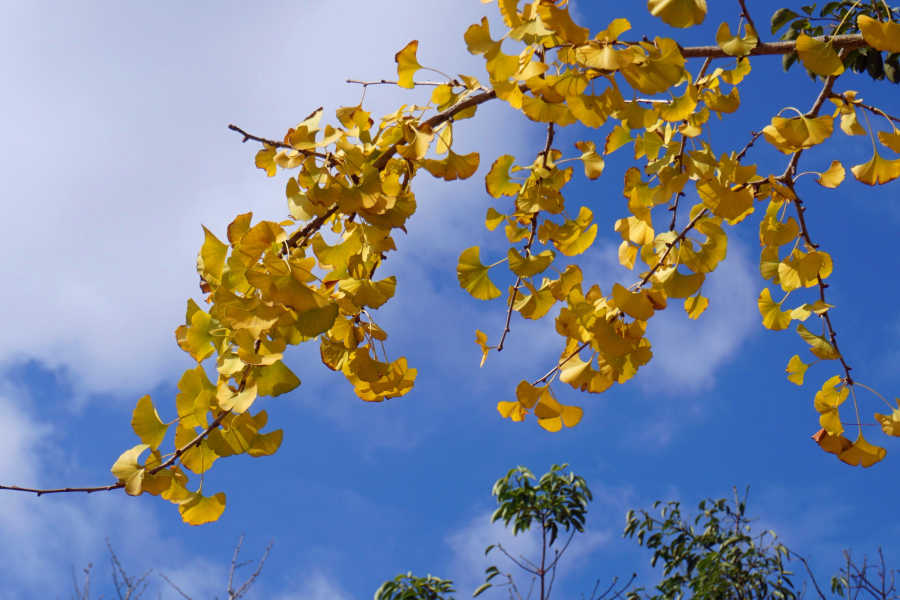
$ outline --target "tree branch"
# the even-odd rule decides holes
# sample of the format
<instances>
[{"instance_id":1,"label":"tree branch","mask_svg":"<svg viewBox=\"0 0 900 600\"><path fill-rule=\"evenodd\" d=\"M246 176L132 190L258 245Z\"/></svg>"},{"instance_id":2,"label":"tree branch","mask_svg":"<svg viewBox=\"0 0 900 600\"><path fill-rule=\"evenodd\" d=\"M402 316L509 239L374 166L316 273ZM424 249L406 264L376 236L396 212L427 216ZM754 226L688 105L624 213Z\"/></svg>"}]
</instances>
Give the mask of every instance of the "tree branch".
<instances>
[{"instance_id":1,"label":"tree branch","mask_svg":"<svg viewBox=\"0 0 900 600\"><path fill-rule=\"evenodd\" d=\"M413 82L413 86L437 86L446 85L450 87L466 87L465 85L455 80L444 82L425 81L423 82ZM351 83L365 86L372 85L381 85L385 84L392 85L398 85L398 81L394 81L382 79L375 81L364 81L352 79L348 79L345 83Z\"/></svg>"},{"instance_id":2,"label":"tree branch","mask_svg":"<svg viewBox=\"0 0 900 600\"><path fill-rule=\"evenodd\" d=\"M750 56L776 55L782 55L796 52L796 41L782 41L770 43L760 43L750 51ZM719 46L699 46L693 47L681 48L681 53L684 58L730 58ZM846 49L851 50L862 47L867 46L862 35L840 35L833 38L835 49ZM814 38L817 42L826 43L831 39L828 35Z\"/></svg>"},{"instance_id":3,"label":"tree branch","mask_svg":"<svg viewBox=\"0 0 900 600\"><path fill-rule=\"evenodd\" d=\"M738 0L741 6L742 12L740 16L746 19L751 28L756 29L755 24L748 10L746 5L745 0Z\"/></svg>"}]
</instances>

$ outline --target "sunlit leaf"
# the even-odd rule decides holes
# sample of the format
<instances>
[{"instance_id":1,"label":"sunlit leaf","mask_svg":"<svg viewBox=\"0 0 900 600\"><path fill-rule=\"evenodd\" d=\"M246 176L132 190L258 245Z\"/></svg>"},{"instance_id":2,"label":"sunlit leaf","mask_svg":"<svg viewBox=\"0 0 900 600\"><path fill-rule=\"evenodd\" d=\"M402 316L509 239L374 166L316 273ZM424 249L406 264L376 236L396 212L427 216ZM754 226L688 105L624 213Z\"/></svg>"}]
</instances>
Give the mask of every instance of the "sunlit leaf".
<instances>
[{"instance_id":1,"label":"sunlit leaf","mask_svg":"<svg viewBox=\"0 0 900 600\"><path fill-rule=\"evenodd\" d=\"M479 256L480 248L476 246L466 250L461 254L457 270L458 278L461 287L465 289L474 297L481 300L491 300L500 296L501 292L490 280L488 276L489 267L482 264Z\"/></svg>"},{"instance_id":2,"label":"sunlit leaf","mask_svg":"<svg viewBox=\"0 0 900 600\"><path fill-rule=\"evenodd\" d=\"M416 54L418 47L418 41L412 41L399 52L395 56L395 61L398 65L398 86L409 89L414 88L413 77L416 72L422 68L417 61Z\"/></svg>"},{"instance_id":3,"label":"sunlit leaf","mask_svg":"<svg viewBox=\"0 0 900 600\"><path fill-rule=\"evenodd\" d=\"M838 457L841 461L851 466L861 466L865 468L869 467L879 462L885 458L887 450L873 445L868 442L860 431L859 435L853 443L852 447L839 454Z\"/></svg>"},{"instance_id":4,"label":"sunlit leaf","mask_svg":"<svg viewBox=\"0 0 900 600\"><path fill-rule=\"evenodd\" d=\"M857 21L858 27L866 43L870 45L877 50L892 53L900 53L900 24L891 21L887 22L881 22L866 15L860 15Z\"/></svg>"},{"instance_id":5,"label":"sunlit leaf","mask_svg":"<svg viewBox=\"0 0 900 600\"><path fill-rule=\"evenodd\" d=\"M190 494L187 498L179 502L179 510L185 523L195 526L217 521L223 513L226 505L226 495L222 492L218 493L211 497L206 497L200 491Z\"/></svg>"},{"instance_id":6,"label":"sunlit leaf","mask_svg":"<svg viewBox=\"0 0 900 600\"><path fill-rule=\"evenodd\" d=\"M685 28L703 23L707 12L706 0L648 0L648 9L652 15L660 18L667 24L674 27Z\"/></svg>"},{"instance_id":7,"label":"sunlit leaf","mask_svg":"<svg viewBox=\"0 0 900 600\"><path fill-rule=\"evenodd\" d=\"M168 425L162 422L155 408L149 395L145 395L138 402L132 416L131 425L136 435L138 435L143 443L153 450L157 449L163 440L168 429Z\"/></svg>"},{"instance_id":8,"label":"sunlit leaf","mask_svg":"<svg viewBox=\"0 0 900 600\"><path fill-rule=\"evenodd\" d=\"M834 160L828 170L820 174L820 176L815 181L824 187L829 188L836 188L843 182L846 172L842 164L838 161Z\"/></svg>"}]
</instances>

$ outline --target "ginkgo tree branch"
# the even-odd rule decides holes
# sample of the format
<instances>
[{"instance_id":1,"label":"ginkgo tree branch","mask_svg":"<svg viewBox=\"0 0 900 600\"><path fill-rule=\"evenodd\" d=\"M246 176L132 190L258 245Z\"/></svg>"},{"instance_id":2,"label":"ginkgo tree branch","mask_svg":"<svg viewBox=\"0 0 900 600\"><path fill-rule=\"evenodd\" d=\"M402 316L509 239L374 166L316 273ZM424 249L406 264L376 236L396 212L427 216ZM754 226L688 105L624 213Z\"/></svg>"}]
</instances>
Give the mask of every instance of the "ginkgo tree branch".
<instances>
[{"instance_id":1,"label":"ginkgo tree branch","mask_svg":"<svg viewBox=\"0 0 900 600\"><path fill-rule=\"evenodd\" d=\"M413 82L413 86L433 86L438 87L442 85L446 85L452 87L465 87L464 83L454 80L444 82L424 81L417 81ZM345 83L351 83L365 86L374 85L398 85L398 81L394 80L386 80L384 79L372 81L364 81L352 79L348 79Z\"/></svg>"},{"instance_id":2,"label":"ginkgo tree branch","mask_svg":"<svg viewBox=\"0 0 900 600\"><path fill-rule=\"evenodd\" d=\"M518 291L521 287L523 276L518 276L512 291L509 303L504 330L497 348L498 352L502 351L507 334L510 332L510 324L516 298ZM548 124L546 141L544 150L538 155L543 157L543 165L546 170L547 164L555 134L554 124L552 122ZM532 215L530 235L524 247L526 259L531 256L531 248L536 236L538 220L538 213L537 212Z\"/></svg>"},{"instance_id":3,"label":"ginkgo tree branch","mask_svg":"<svg viewBox=\"0 0 900 600\"><path fill-rule=\"evenodd\" d=\"M794 201L799 223L801 236L811 250L816 250L819 246L813 243L805 217L806 208L794 188L797 165L804 150L801 149L794 153L785 172L780 179L793 192L796 197ZM838 347L835 331L827 310L822 316L829 336L830 342L838 356L844 370L847 383L853 386L853 382L850 372L852 368L846 362ZM812 108L804 117L811 119L817 117L826 99L832 96L832 90L838 76L832 75L826 78L824 85ZM825 291L828 286L823 280L820 274L816 275L821 302L827 304Z\"/></svg>"},{"instance_id":4,"label":"ginkgo tree branch","mask_svg":"<svg viewBox=\"0 0 900 600\"><path fill-rule=\"evenodd\" d=\"M233 124L229 124L227 128L244 136L243 137L242 143L251 140L259 142L272 147L291 150L307 156L314 156L323 159L329 159L330 157L324 154L305 149L298 150L289 144L256 136L248 133Z\"/></svg>"},{"instance_id":5,"label":"ginkgo tree branch","mask_svg":"<svg viewBox=\"0 0 900 600\"><path fill-rule=\"evenodd\" d=\"M207 428L188 443L177 449L168 459L152 469L146 471L146 475L154 475L172 466L187 452L194 446L199 447L202 442L212 431L216 429L231 411L229 410L221 413ZM89 493L114 490L124 488L126 483L119 482L108 486L46 489L26 488L18 486L6 486L0 485L0 490L18 491L22 492L33 493L39 496L46 494L65 493ZM238 389L238 393L244 390L252 366L248 364L244 371Z\"/></svg>"},{"instance_id":6,"label":"ginkgo tree branch","mask_svg":"<svg viewBox=\"0 0 900 600\"><path fill-rule=\"evenodd\" d=\"M900 118L898 118L886 113L879 108L856 101L850 101L844 94L832 93L828 94L830 98L840 99L846 103L858 106L876 115L881 116L895 122L900 123Z\"/></svg>"},{"instance_id":7,"label":"ginkgo tree branch","mask_svg":"<svg viewBox=\"0 0 900 600\"><path fill-rule=\"evenodd\" d=\"M749 56L776 55L784 55L796 52L796 41L782 41L770 43L760 43L750 51ZM838 50L843 49L853 50L868 45L861 34L854 35L822 36L813 39L821 43L826 43L833 39L833 47ZM684 58L734 58L727 54L718 46L699 46L693 47L681 48L681 53Z\"/></svg>"},{"instance_id":8,"label":"ginkgo tree branch","mask_svg":"<svg viewBox=\"0 0 900 600\"><path fill-rule=\"evenodd\" d=\"M755 24L746 5L746 0L738 0L740 4L742 10L741 17L745 18L752 29L756 30Z\"/></svg>"}]
</instances>

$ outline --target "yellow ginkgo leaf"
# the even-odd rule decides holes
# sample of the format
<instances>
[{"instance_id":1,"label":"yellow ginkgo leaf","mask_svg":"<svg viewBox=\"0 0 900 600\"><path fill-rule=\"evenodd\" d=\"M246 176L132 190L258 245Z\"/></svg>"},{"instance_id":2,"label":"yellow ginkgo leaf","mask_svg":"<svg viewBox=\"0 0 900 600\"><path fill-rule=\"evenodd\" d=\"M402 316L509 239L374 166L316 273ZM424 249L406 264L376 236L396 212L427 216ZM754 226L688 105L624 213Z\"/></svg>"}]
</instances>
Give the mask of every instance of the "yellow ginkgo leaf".
<instances>
[{"instance_id":1,"label":"yellow ginkgo leaf","mask_svg":"<svg viewBox=\"0 0 900 600\"><path fill-rule=\"evenodd\" d=\"M537 255L525 256L521 255L515 249L510 248L508 252L509 267L512 272L519 277L532 277L539 274L547 269L552 263L555 258L555 253L550 250L546 250Z\"/></svg>"},{"instance_id":2,"label":"yellow ginkgo leaf","mask_svg":"<svg viewBox=\"0 0 900 600\"><path fill-rule=\"evenodd\" d=\"M413 77L416 72L422 68L417 61L416 54L418 46L418 41L414 40L395 55L395 61L398 65L398 86L409 89L414 88Z\"/></svg>"},{"instance_id":3,"label":"yellow ginkgo leaf","mask_svg":"<svg viewBox=\"0 0 900 600\"><path fill-rule=\"evenodd\" d=\"M483 355L480 363L480 367L483 367L484 364L491 348L487 343L487 335L479 330L476 330L476 342L480 347L482 351Z\"/></svg>"},{"instance_id":4,"label":"yellow ginkgo leaf","mask_svg":"<svg viewBox=\"0 0 900 600\"><path fill-rule=\"evenodd\" d=\"M197 258L197 271L206 282L213 286L217 286L221 284L222 272L224 267L229 246L220 241L204 226L203 228L205 236L204 242L200 252Z\"/></svg>"},{"instance_id":5,"label":"yellow ginkgo leaf","mask_svg":"<svg viewBox=\"0 0 900 600\"><path fill-rule=\"evenodd\" d=\"M826 340L821 336L817 336L808 331L802 324L798 324L797 330L803 340L811 346L810 350L816 357L825 360L835 360L841 357L832 344Z\"/></svg>"},{"instance_id":6,"label":"yellow ginkgo leaf","mask_svg":"<svg viewBox=\"0 0 900 600\"><path fill-rule=\"evenodd\" d=\"M201 491L190 493L187 498L179 502L179 510L185 523L195 526L217 521L224 512L226 504L226 497L223 491L211 497L206 497L202 495Z\"/></svg>"},{"instance_id":7,"label":"yellow ginkgo leaf","mask_svg":"<svg viewBox=\"0 0 900 600\"><path fill-rule=\"evenodd\" d=\"M824 429L822 429L812 436L812 439L825 451L832 454L839 455L853 446L853 442L841 435L834 436L830 434Z\"/></svg>"},{"instance_id":8,"label":"yellow ginkgo leaf","mask_svg":"<svg viewBox=\"0 0 900 600\"><path fill-rule=\"evenodd\" d=\"M514 156L505 155L498 158L493 164L489 172L485 178L485 182L487 191L492 197L497 198L501 196L515 196L519 191L522 185L511 180L509 171L515 160Z\"/></svg>"},{"instance_id":9,"label":"yellow ginkgo leaf","mask_svg":"<svg viewBox=\"0 0 900 600\"><path fill-rule=\"evenodd\" d=\"M768 329L775 331L780 331L786 329L790 326L791 316L789 312L781 310L781 303L776 303L772 300L770 292L768 288L764 288L758 299L758 307L763 319L763 325Z\"/></svg>"},{"instance_id":10,"label":"yellow ginkgo leaf","mask_svg":"<svg viewBox=\"0 0 900 600\"><path fill-rule=\"evenodd\" d=\"M888 132L882 131L878 133L878 137L881 143L895 152L900 153L900 131Z\"/></svg>"},{"instance_id":11,"label":"yellow ginkgo leaf","mask_svg":"<svg viewBox=\"0 0 900 600\"><path fill-rule=\"evenodd\" d=\"M840 376L834 376L824 383L821 390L817 391L814 401L814 407L820 414L820 425L832 435L841 435L844 431L839 414L839 406L847 399L849 392L849 387L841 380Z\"/></svg>"},{"instance_id":12,"label":"yellow ginkgo leaf","mask_svg":"<svg viewBox=\"0 0 900 600\"><path fill-rule=\"evenodd\" d=\"M188 353L199 363L212 354L215 350L212 336L209 332L211 317L196 304L193 299L188 300L187 325L181 325L175 330L177 344Z\"/></svg>"},{"instance_id":13,"label":"yellow ginkgo leaf","mask_svg":"<svg viewBox=\"0 0 900 600\"><path fill-rule=\"evenodd\" d=\"M602 175L605 164L604 159L596 152L596 148L594 142L589 142L580 141L575 143L576 148L582 152L580 159L583 162L586 176L589 180L595 180Z\"/></svg>"},{"instance_id":14,"label":"yellow ginkgo leaf","mask_svg":"<svg viewBox=\"0 0 900 600\"><path fill-rule=\"evenodd\" d=\"M838 161L834 160L828 170L820 174L820 177L816 179L816 182L826 188L834 188L838 187L845 177L846 171L842 164Z\"/></svg>"},{"instance_id":15,"label":"yellow ginkgo leaf","mask_svg":"<svg viewBox=\"0 0 900 600\"><path fill-rule=\"evenodd\" d=\"M502 401L498 403L497 408L503 418L510 418L515 422L520 422L524 421L525 417L528 413L524 406L516 401L512 402Z\"/></svg>"},{"instance_id":16,"label":"yellow ginkgo leaf","mask_svg":"<svg viewBox=\"0 0 900 600\"><path fill-rule=\"evenodd\" d=\"M881 22L865 15L860 15L857 21L858 27L866 43L870 45L877 50L892 53L900 53L900 24L892 22Z\"/></svg>"},{"instance_id":17,"label":"yellow ginkgo leaf","mask_svg":"<svg viewBox=\"0 0 900 600\"><path fill-rule=\"evenodd\" d=\"M602 373L592 368L592 359L584 363L577 354L567 359L560 369L560 381L568 384L577 389L591 393L602 393L612 386L612 381Z\"/></svg>"},{"instance_id":18,"label":"yellow ginkgo leaf","mask_svg":"<svg viewBox=\"0 0 900 600\"><path fill-rule=\"evenodd\" d=\"M861 466L865 468L869 467L879 462L885 458L887 452L886 449L872 445L864 438L861 431L851 447L838 455L838 458L843 462L852 466Z\"/></svg>"},{"instance_id":19,"label":"yellow ginkgo leaf","mask_svg":"<svg viewBox=\"0 0 900 600\"><path fill-rule=\"evenodd\" d=\"M200 474L206 472L219 457L210 447L207 439L203 439L199 445L191 445L190 449L186 450L181 457L182 466L195 473ZM195 429L191 428L187 428L180 425L176 427L175 436L175 445L179 448L184 448L193 442L198 435Z\"/></svg>"},{"instance_id":20,"label":"yellow ginkgo leaf","mask_svg":"<svg viewBox=\"0 0 900 600\"><path fill-rule=\"evenodd\" d=\"M804 304L790 312L792 320L804 321L813 314L820 315L825 314L833 305L826 304L820 299L811 304Z\"/></svg>"},{"instance_id":21,"label":"yellow ginkgo leaf","mask_svg":"<svg viewBox=\"0 0 900 600\"><path fill-rule=\"evenodd\" d=\"M697 320L707 308L709 304L709 300L699 294L685 299L685 311L690 319Z\"/></svg>"},{"instance_id":22,"label":"yellow ginkgo leaf","mask_svg":"<svg viewBox=\"0 0 900 600\"><path fill-rule=\"evenodd\" d=\"M220 383L217 394L217 398L219 406L222 410L231 411L237 414L245 412L252 404L255 400L258 394L257 387L255 381L250 384L246 385L244 389L239 391L233 390L225 383Z\"/></svg>"},{"instance_id":23,"label":"yellow ginkgo leaf","mask_svg":"<svg viewBox=\"0 0 900 600\"><path fill-rule=\"evenodd\" d=\"M251 384L256 387L259 395L275 397L292 391L298 387L301 383L298 377L280 360L279 360L270 365L254 368L251 373Z\"/></svg>"},{"instance_id":24,"label":"yellow ginkgo leaf","mask_svg":"<svg viewBox=\"0 0 900 600\"><path fill-rule=\"evenodd\" d=\"M676 266L657 274L658 280L662 283L663 289L669 298L684 299L697 293L705 280L705 273L693 273L686 275L680 273Z\"/></svg>"},{"instance_id":25,"label":"yellow ginkgo leaf","mask_svg":"<svg viewBox=\"0 0 900 600\"><path fill-rule=\"evenodd\" d=\"M131 424L134 431L140 438L142 442L153 450L157 449L163 440L169 425L162 422L155 408L149 395L145 395L138 402L133 412Z\"/></svg>"},{"instance_id":26,"label":"yellow ginkgo leaf","mask_svg":"<svg viewBox=\"0 0 900 600\"><path fill-rule=\"evenodd\" d=\"M900 437L900 408L893 411L890 415L878 414L874 415L881 425L883 430L887 435L895 437ZM900 407L900 399L897 399L898 407Z\"/></svg>"},{"instance_id":27,"label":"yellow ginkgo leaf","mask_svg":"<svg viewBox=\"0 0 900 600\"><path fill-rule=\"evenodd\" d=\"M461 287L465 289L474 297L481 300L491 300L499 297L502 293L490 280L488 276L489 267L482 264L479 256L480 248L476 246L466 250L461 254L457 270L458 278Z\"/></svg>"},{"instance_id":28,"label":"yellow ginkgo leaf","mask_svg":"<svg viewBox=\"0 0 900 600\"><path fill-rule=\"evenodd\" d=\"M139 458L142 453L150 447L146 444L140 444L123 453L114 464L111 470L113 475L117 478L119 482L125 484L125 489L127 494L133 496L138 496L143 492L142 485L142 479L145 472L144 466L139 463Z\"/></svg>"},{"instance_id":29,"label":"yellow ginkgo leaf","mask_svg":"<svg viewBox=\"0 0 900 600\"><path fill-rule=\"evenodd\" d=\"M717 178L697 182L696 187L699 195L704 204L711 209L714 215L725 218L731 224L735 224L753 212L753 196L752 189L748 187L736 190L719 182Z\"/></svg>"},{"instance_id":30,"label":"yellow ginkgo leaf","mask_svg":"<svg viewBox=\"0 0 900 600\"><path fill-rule=\"evenodd\" d=\"M755 29L748 23L745 24L745 36L741 38L738 31L733 36L727 23L722 23L719 28L716 37L717 44L726 54L737 57L742 57L750 54L751 50L756 47L759 41L758 35Z\"/></svg>"},{"instance_id":31,"label":"yellow ginkgo leaf","mask_svg":"<svg viewBox=\"0 0 900 600\"><path fill-rule=\"evenodd\" d=\"M619 49L610 44L599 44L592 42L586 45L578 47L575 52L575 56L579 63L589 68L607 71L614 71L622 69L630 65L634 62L636 55L633 49L630 47Z\"/></svg>"},{"instance_id":32,"label":"yellow ginkgo leaf","mask_svg":"<svg viewBox=\"0 0 900 600\"><path fill-rule=\"evenodd\" d=\"M805 373L811 365L802 362L799 356L795 355L789 362L786 371L788 374L788 380L797 385L802 387Z\"/></svg>"},{"instance_id":33,"label":"yellow ginkgo leaf","mask_svg":"<svg viewBox=\"0 0 900 600\"><path fill-rule=\"evenodd\" d=\"M660 18L667 24L674 27L685 28L703 23L707 12L707 5L706 0L648 0L648 9L652 15Z\"/></svg>"},{"instance_id":34,"label":"yellow ginkgo leaf","mask_svg":"<svg viewBox=\"0 0 900 600\"><path fill-rule=\"evenodd\" d=\"M844 66L833 45L833 41L821 42L805 34L800 34L796 41L796 48L798 56L805 68L819 76L841 75L844 71Z\"/></svg>"},{"instance_id":35,"label":"yellow ginkgo leaf","mask_svg":"<svg viewBox=\"0 0 900 600\"><path fill-rule=\"evenodd\" d=\"M882 158L876 150L872 159L866 163L852 167L851 170L858 181L867 185L885 184L900 177L900 159L894 160L889 160Z\"/></svg>"},{"instance_id":36,"label":"yellow ginkgo leaf","mask_svg":"<svg viewBox=\"0 0 900 600\"><path fill-rule=\"evenodd\" d=\"M809 118L805 116L800 116L792 118L774 117L770 125L763 129L764 138L784 154L790 154L813 146L821 143L831 136L833 129L833 117L829 115L824 115L816 118Z\"/></svg>"},{"instance_id":37,"label":"yellow ginkgo leaf","mask_svg":"<svg viewBox=\"0 0 900 600\"><path fill-rule=\"evenodd\" d=\"M430 159L425 160L420 163L431 175L437 178L442 178L446 181L461 180L467 179L473 175L477 170L480 163L480 158L479 153L475 152L464 155L456 154L452 150L448 150L447 157L439 161Z\"/></svg>"},{"instance_id":38,"label":"yellow ginkgo leaf","mask_svg":"<svg viewBox=\"0 0 900 600\"><path fill-rule=\"evenodd\" d=\"M648 320L654 315L655 310L647 296L646 290L641 290L636 292L632 292L616 282L613 287L612 293L613 299L617 308L632 318L644 321Z\"/></svg>"},{"instance_id":39,"label":"yellow ginkgo leaf","mask_svg":"<svg viewBox=\"0 0 900 600\"><path fill-rule=\"evenodd\" d=\"M799 226L793 217L790 217L786 223L783 223L776 218L776 215L768 215L760 222L760 242L765 246L781 246L792 242L796 239L800 232Z\"/></svg>"}]
</instances>

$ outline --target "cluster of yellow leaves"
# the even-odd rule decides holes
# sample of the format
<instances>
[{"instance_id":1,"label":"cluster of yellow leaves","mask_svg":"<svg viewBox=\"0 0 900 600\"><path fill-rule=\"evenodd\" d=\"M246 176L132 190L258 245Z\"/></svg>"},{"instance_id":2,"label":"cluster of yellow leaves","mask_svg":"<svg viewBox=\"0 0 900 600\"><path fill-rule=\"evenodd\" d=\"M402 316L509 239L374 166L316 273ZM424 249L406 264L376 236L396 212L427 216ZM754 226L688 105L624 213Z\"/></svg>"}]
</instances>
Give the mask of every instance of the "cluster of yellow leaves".
<instances>
[{"instance_id":1,"label":"cluster of yellow leaves","mask_svg":"<svg viewBox=\"0 0 900 600\"><path fill-rule=\"evenodd\" d=\"M454 152L454 123L474 116L479 102L496 96L530 120L556 128L578 123L596 131L609 123L605 139L578 141L571 157L548 145L529 165L505 155L494 161L485 179L489 196L512 200L509 210L488 209L485 224L492 232L502 225L511 249L486 265L477 246L462 252L457 269L460 286L481 301L506 296L508 310L530 320L542 319L560 304L554 325L564 341L558 365L540 381L519 383L515 401L498 403L501 415L519 422L531 413L548 432L579 424L582 409L561 404L550 386L554 380L596 394L631 379L652 357L647 323L673 299L682 300L688 317L697 320L710 304L700 293L706 277L727 257L727 226L737 225L756 211L756 202L769 201L760 223L761 275L787 295L777 303L767 287L758 298L764 326L780 331L796 320L798 333L819 361L842 359L832 342L803 325L812 314L825 319L831 306L822 299L783 309L788 294L823 284L833 269L831 257L811 243L787 208L797 201L792 179L759 176L755 165L742 165L738 153L716 153L704 132L713 113L720 119L739 110L739 85L751 72L749 56L760 40L752 25L733 31L723 22L715 36L720 49L737 59L731 67L691 74L675 40L622 41L631 23L619 18L594 35L573 21L565 0L499 1L504 33L498 38L485 18L464 32L467 49L485 60L487 84L468 74L434 87L426 106L405 105L376 122L361 104L336 110L336 124L322 124L322 108L288 130L281 141L265 140L254 164L272 178L280 170L295 171L285 184L289 220L253 222L251 212L237 217L227 228L227 242L206 228L197 262L204 302L189 301L184 325L175 330L177 343L199 363L180 378L175 420L164 423L149 396L139 399L131 423L142 443L122 454L112 470L129 495L156 494L178 505L184 521L195 525L217 520L225 507L225 494L203 495L202 476L218 459L243 454L255 457L273 454L281 445L282 431L265 432L267 411L250 412L258 398L291 392L301 382L282 360L288 346L317 340L324 365L345 375L360 399L373 403L407 394L417 375L403 357L390 360L385 349L386 334L371 315L395 295L397 278L375 274L395 246L392 236L417 210L410 184L420 169L446 181L471 178L480 166L479 154ZM589 206L567 207L563 191L576 170L564 162L579 161L589 181L604 175L606 155L628 146L642 166L626 171L623 190L629 214L615 222L621 265L638 272L636 282L606 290L585 283L580 266L564 261L587 252L598 235ZM863 101L850 90L834 97L834 115L776 116L761 134L777 151L793 155L823 143L834 134L834 118L848 136L867 133L857 117ZM831 379L814 401L823 429L815 441L848 464L870 466L885 454L862 438L847 441L837 412L851 382ZM822 76L838 76L844 69L832 43L800 35L796 51L807 70ZM647 9L672 27L689 27L705 21L706 0L648 0ZM874 159L850 169L856 179L871 186L900 178L900 160L881 157L872 131ZM865 41L877 50L899 52L900 25L859 18ZM418 41L413 41L396 54L399 87L416 88ZM839 186L846 169L836 160L815 180L826 189ZM900 410L877 416L888 436L900 433ZM809 366L796 355L788 366L789 380L800 385ZM880 145L900 153L900 131L878 132ZM490 270L505 263L495 274L514 282L505 291L492 280ZM484 360L492 349L484 332L475 333ZM175 450L166 455L159 449L171 432ZM201 476L196 491L189 489L187 471ZM686 206L695 191L698 203Z\"/></svg>"},{"instance_id":2,"label":"cluster of yellow leaves","mask_svg":"<svg viewBox=\"0 0 900 600\"><path fill-rule=\"evenodd\" d=\"M277 396L290 392L301 382L282 360L288 346L318 340L323 364L344 374L359 398L370 403L403 396L412 389L417 373L404 358L388 359L384 345L388 334L373 321L372 313L395 295L396 278L374 276L389 252L396 249L391 232L404 227L417 205L408 184L420 168L445 180L469 178L479 166L478 153L462 155L452 152L452 124L446 121L434 126L422 118L423 107L406 106L382 118L377 128L369 113L358 106L341 108L335 113L340 126L323 125L321 108L286 133L282 142L265 142L254 162L271 177L280 169L298 172L287 180L286 194L290 220L253 223L251 213L238 216L227 228L227 243L208 229L196 263L207 308L190 299L184 324L175 331L178 345L199 363L183 375L176 400L177 419L164 424L148 396L139 400L131 425L143 443L123 454L112 470L129 494L152 493L176 503L185 521L195 525L218 519L225 507L225 495L203 496L201 479L198 491L189 491L186 470L202 476L218 459L237 455L264 456L277 452L282 440L282 430L263 433L268 420L266 411L249 412L260 396ZM433 91L431 110L463 102L479 85L459 91L447 84ZM415 42L396 55L402 83L407 83L418 68ZM158 449L174 424L174 452L163 455ZM446 156L439 160L427 156L430 148ZM216 364L208 370L202 364L211 356ZM152 454L141 464L140 455L149 448Z\"/></svg>"}]
</instances>

